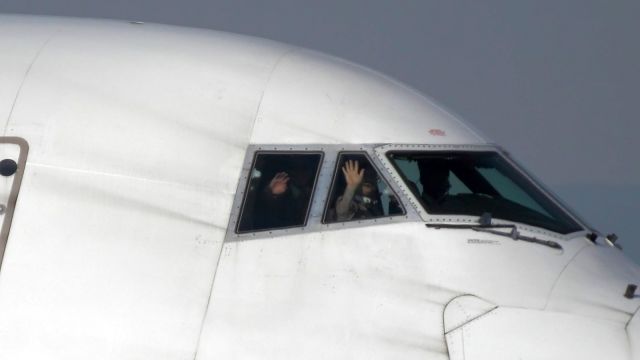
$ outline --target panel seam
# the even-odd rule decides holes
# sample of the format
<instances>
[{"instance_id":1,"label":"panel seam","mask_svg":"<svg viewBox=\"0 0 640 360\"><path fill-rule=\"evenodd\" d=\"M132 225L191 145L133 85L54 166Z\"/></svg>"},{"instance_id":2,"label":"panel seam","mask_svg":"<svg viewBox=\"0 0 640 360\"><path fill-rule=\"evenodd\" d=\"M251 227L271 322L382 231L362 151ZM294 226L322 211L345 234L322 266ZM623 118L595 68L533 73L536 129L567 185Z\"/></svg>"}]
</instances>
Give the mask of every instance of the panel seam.
<instances>
[{"instance_id":1,"label":"panel seam","mask_svg":"<svg viewBox=\"0 0 640 360\"><path fill-rule=\"evenodd\" d=\"M270 71L256 108L256 111L249 134L249 139L248 143L251 144L251 139L252 141L255 126L260 116L262 108L264 97L271 82L273 77L273 75L283 60L290 54L298 50L297 48L292 46L281 54L279 58L275 62L271 70Z\"/></svg>"},{"instance_id":2,"label":"panel seam","mask_svg":"<svg viewBox=\"0 0 640 360\"><path fill-rule=\"evenodd\" d=\"M562 277L562 276L569 266L570 265L572 264L579 254L580 254L591 245L585 244L582 248L578 250L564 266L556 278L550 290L545 304L543 308L543 310L547 310L552 297L556 287Z\"/></svg>"},{"instance_id":3,"label":"panel seam","mask_svg":"<svg viewBox=\"0 0 640 360\"><path fill-rule=\"evenodd\" d=\"M193 360L196 360L200 349L200 345L211 303L213 296L213 290L215 283L216 277L218 273L218 268L227 242L225 233L225 238L222 243L214 269L213 275L209 289L209 295L206 302L205 309L201 323L199 332L193 357ZM250 145L256 123L260 114L261 109L264 97L274 74L276 70L284 58L291 53L298 49L295 47L291 46L280 55L273 65L269 73L256 108L256 112L249 133L249 138L247 143ZM240 174L237 181L238 185L243 174ZM231 214L233 209L232 207L229 212ZM229 222L233 221L230 217Z\"/></svg>"},{"instance_id":4,"label":"panel seam","mask_svg":"<svg viewBox=\"0 0 640 360\"><path fill-rule=\"evenodd\" d=\"M21 93L23 88L30 73L34 65L39 58L46 46L47 46L57 33L57 31L45 40L36 53L30 63L25 72L21 82L17 90L8 115L4 127L3 132L3 136L6 136L13 113Z\"/></svg>"}]
</instances>

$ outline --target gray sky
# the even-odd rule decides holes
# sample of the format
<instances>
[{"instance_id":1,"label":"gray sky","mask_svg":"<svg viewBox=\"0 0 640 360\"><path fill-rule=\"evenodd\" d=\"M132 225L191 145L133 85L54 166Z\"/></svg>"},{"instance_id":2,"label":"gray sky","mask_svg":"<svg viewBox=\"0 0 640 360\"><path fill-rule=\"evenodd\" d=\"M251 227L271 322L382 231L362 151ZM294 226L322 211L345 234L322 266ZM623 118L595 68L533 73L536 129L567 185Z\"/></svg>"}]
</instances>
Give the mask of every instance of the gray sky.
<instances>
[{"instance_id":1,"label":"gray sky","mask_svg":"<svg viewBox=\"0 0 640 360\"><path fill-rule=\"evenodd\" d=\"M458 114L508 150L603 232L617 232L628 254L640 263L640 245L633 223L640 210L640 161L636 158L640 123L636 109L640 99L640 20L640 2L636 0L499 1L363 0L327 0L314 2L297 0L185 0L180 2L164 0L0 0L0 12L126 19L217 29L269 38L326 52L370 67L394 77L426 93Z\"/></svg>"}]
</instances>

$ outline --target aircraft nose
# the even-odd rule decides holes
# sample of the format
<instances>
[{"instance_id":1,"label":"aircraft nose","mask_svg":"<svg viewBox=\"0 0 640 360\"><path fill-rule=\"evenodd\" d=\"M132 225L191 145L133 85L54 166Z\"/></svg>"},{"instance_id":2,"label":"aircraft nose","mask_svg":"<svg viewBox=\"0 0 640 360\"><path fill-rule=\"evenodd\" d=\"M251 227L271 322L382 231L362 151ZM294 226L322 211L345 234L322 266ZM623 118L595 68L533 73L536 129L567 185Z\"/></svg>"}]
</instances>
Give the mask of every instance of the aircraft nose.
<instances>
[{"instance_id":1,"label":"aircraft nose","mask_svg":"<svg viewBox=\"0 0 640 360\"><path fill-rule=\"evenodd\" d=\"M625 323L629 322L640 306L640 296L632 290L634 286L640 285L640 267L626 257L621 251L616 248L605 245L586 246L565 268L559 275L548 298L546 309Z\"/></svg>"},{"instance_id":2,"label":"aircraft nose","mask_svg":"<svg viewBox=\"0 0 640 360\"><path fill-rule=\"evenodd\" d=\"M607 245L586 246L568 265L559 276L550 295L545 310L578 315L590 318L597 322L607 322L611 324L610 334L618 334L617 337L627 337L629 355L630 359L640 359L640 316L637 312L640 308L640 292L636 289L640 283L640 267L623 254L618 248Z\"/></svg>"},{"instance_id":3,"label":"aircraft nose","mask_svg":"<svg viewBox=\"0 0 640 360\"><path fill-rule=\"evenodd\" d=\"M501 306L472 295L463 295L449 302L445 308L444 316L445 336L450 359L489 358L610 359L631 359L640 360L640 294L635 286L640 279L640 267L624 256L620 250L610 246L598 244L584 247L559 274L544 308L529 308Z\"/></svg>"},{"instance_id":4,"label":"aircraft nose","mask_svg":"<svg viewBox=\"0 0 640 360\"><path fill-rule=\"evenodd\" d=\"M640 315L636 312L632 317L628 324L626 325L626 329L628 337L631 357L631 359L636 360L640 359Z\"/></svg>"}]
</instances>

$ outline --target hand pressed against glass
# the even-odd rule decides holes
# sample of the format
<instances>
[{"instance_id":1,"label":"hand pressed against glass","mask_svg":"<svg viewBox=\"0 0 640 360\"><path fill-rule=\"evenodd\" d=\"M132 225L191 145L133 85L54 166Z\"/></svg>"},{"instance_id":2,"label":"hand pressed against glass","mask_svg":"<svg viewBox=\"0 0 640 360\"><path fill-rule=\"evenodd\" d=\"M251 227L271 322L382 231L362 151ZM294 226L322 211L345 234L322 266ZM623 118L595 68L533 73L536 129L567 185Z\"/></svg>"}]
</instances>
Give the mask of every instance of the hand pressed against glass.
<instances>
[{"instance_id":1,"label":"hand pressed against glass","mask_svg":"<svg viewBox=\"0 0 640 360\"><path fill-rule=\"evenodd\" d=\"M372 169L370 173L365 173L365 164L361 168L358 161L348 160L342 168L346 186L342 195L337 198L335 207L336 219L339 221L344 221L356 218L363 219L375 217L379 215L379 197L376 184L377 175Z\"/></svg>"},{"instance_id":2,"label":"hand pressed against glass","mask_svg":"<svg viewBox=\"0 0 640 360\"><path fill-rule=\"evenodd\" d=\"M288 183L290 179L286 172L278 172L274 177L269 184L269 188L272 195L280 195L286 192L288 188Z\"/></svg>"}]
</instances>

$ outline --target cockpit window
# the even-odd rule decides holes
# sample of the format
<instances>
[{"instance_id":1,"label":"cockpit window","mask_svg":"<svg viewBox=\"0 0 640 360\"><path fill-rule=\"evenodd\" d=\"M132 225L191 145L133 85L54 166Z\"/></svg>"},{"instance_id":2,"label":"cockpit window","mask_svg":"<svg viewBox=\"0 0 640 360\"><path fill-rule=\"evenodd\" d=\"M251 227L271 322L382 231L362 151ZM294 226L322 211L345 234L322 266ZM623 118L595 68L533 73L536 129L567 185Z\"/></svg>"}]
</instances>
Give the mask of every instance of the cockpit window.
<instances>
[{"instance_id":1,"label":"cockpit window","mask_svg":"<svg viewBox=\"0 0 640 360\"><path fill-rule=\"evenodd\" d=\"M461 215L480 216L485 213L490 213L493 218L519 222L565 234L581 230L581 226L577 223L508 162L496 152L460 152L392 151L387 154L392 163L403 177L406 184L420 201L428 213L440 215Z\"/></svg>"},{"instance_id":2,"label":"cockpit window","mask_svg":"<svg viewBox=\"0 0 640 360\"><path fill-rule=\"evenodd\" d=\"M324 223L339 222L354 220L362 220L400 215L404 214L404 210L395 195L364 153L341 153L338 158L333 184L323 221Z\"/></svg>"},{"instance_id":3,"label":"cockpit window","mask_svg":"<svg viewBox=\"0 0 640 360\"><path fill-rule=\"evenodd\" d=\"M304 153L276 152L270 153L258 152L255 156L248 183L237 229L237 233L251 232L305 226L311 200L322 157L322 153Z\"/></svg>"}]
</instances>

